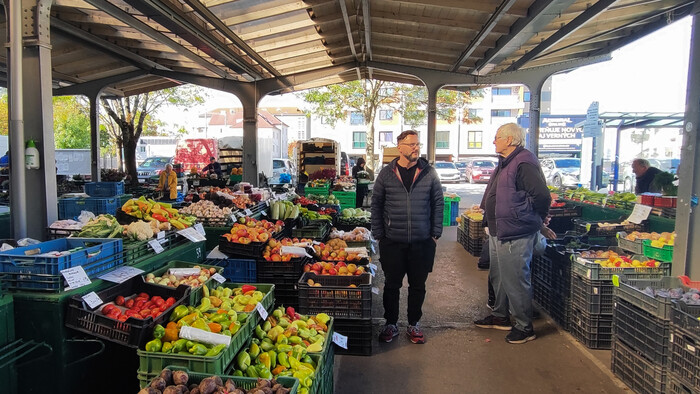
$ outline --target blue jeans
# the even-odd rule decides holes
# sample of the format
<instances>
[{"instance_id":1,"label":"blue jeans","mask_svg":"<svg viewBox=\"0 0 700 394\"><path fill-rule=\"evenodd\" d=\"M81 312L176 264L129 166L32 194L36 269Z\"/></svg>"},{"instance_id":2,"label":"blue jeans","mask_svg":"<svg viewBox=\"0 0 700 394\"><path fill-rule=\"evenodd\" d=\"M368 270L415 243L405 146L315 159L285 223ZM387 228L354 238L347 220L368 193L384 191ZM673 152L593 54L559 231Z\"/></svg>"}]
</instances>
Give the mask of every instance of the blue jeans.
<instances>
[{"instance_id":1,"label":"blue jeans","mask_svg":"<svg viewBox=\"0 0 700 394\"><path fill-rule=\"evenodd\" d=\"M534 233L522 238L510 241L498 241L496 236L489 237L490 265L489 278L494 288L496 300L492 315L499 317L507 317L510 311L516 322L515 327L520 330L525 331L532 329L532 305L533 293L531 283L531 276L530 263L532 259L533 249L538 233Z\"/></svg>"}]
</instances>

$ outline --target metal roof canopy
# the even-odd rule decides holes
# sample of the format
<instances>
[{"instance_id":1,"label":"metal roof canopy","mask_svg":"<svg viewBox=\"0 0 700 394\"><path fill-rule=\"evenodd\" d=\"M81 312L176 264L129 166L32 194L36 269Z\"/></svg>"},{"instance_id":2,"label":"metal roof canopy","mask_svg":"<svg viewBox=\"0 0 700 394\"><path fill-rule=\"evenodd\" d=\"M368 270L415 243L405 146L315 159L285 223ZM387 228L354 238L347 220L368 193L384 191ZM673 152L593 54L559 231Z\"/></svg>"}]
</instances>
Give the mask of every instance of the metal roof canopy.
<instances>
[{"instance_id":1,"label":"metal roof canopy","mask_svg":"<svg viewBox=\"0 0 700 394\"><path fill-rule=\"evenodd\" d=\"M606 112L599 115L599 120L605 123L605 127L615 128L622 130L633 128L683 128L684 113L670 113L648 112Z\"/></svg>"}]
</instances>

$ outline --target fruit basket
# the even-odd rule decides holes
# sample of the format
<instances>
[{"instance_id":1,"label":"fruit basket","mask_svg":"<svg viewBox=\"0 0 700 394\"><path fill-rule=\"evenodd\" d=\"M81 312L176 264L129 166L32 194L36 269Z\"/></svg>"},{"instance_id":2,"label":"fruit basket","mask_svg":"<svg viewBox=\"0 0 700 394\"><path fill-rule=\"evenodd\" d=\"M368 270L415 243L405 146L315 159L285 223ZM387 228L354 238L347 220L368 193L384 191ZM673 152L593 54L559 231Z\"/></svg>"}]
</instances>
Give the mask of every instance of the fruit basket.
<instances>
[{"instance_id":1,"label":"fruit basket","mask_svg":"<svg viewBox=\"0 0 700 394\"><path fill-rule=\"evenodd\" d=\"M629 233L623 232L618 232L617 234L618 246L623 249L631 252L635 254L643 254L643 248L642 239L631 240L627 238Z\"/></svg>"},{"instance_id":2,"label":"fruit basket","mask_svg":"<svg viewBox=\"0 0 700 394\"><path fill-rule=\"evenodd\" d=\"M591 259L585 258L578 255L573 255L572 271L579 275L590 280L611 280L613 275L625 276L630 279L652 279L670 275L671 263L655 261L654 267L648 266L632 266L628 267L622 266L604 266L599 263L611 260ZM631 262L638 261L643 265L648 264L651 260L643 256L635 255L631 256L622 256Z\"/></svg>"},{"instance_id":3,"label":"fruit basket","mask_svg":"<svg viewBox=\"0 0 700 394\"><path fill-rule=\"evenodd\" d=\"M665 293L659 294L655 290L682 288L687 291L688 287L683 285L682 281L676 277L663 277L655 279L631 279L621 276L619 286L615 288L615 295L621 299L643 310L660 319L667 320L671 320L672 301L669 294L664 296ZM653 290L653 295L646 290L648 288Z\"/></svg>"}]
</instances>

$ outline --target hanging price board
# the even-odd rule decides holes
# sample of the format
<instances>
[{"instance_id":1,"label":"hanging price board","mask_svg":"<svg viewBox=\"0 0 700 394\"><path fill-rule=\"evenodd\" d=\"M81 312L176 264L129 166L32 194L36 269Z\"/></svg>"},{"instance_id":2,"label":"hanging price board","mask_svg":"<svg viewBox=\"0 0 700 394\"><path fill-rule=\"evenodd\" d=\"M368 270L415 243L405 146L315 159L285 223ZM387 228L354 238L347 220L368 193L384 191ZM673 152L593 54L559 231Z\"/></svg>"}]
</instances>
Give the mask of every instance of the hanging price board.
<instances>
[{"instance_id":1,"label":"hanging price board","mask_svg":"<svg viewBox=\"0 0 700 394\"><path fill-rule=\"evenodd\" d=\"M347 336L342 335L336 332L334 332L332 337L333 343L337 344L339 346L344 349L348 349L347 344Z\"/></svg>"},{"instance_id":2,"label":"hanging price board","mask_svg":"<svg viewBox=\"0 0 700 394\"><path fill-rule=\"evenodd\" d=\"M77 266L71 268L65 269L60 271L62 275L65 279L71 289L75 289L91 284L91 282L87 275L82 266Z\"/></svg>"},{"instance_id":3,"label":"hanging price board","mask_svg":"<svg viewBox=\"0 0 700 394\"><path fill-rule=\"evenodd\" d=\"M87 303L90 308L94 309L100 305L104 303L103 302L99 296L93 291L81 297Z\"/></svg>"},{"instance_id":4,"label":"hanging price board","mask_svg":"<svg viewBox=\"0 0 700 394\"><path fill-rule=\"evenodd\" d=\"M268 314L267 312L261 303L259 303L256 305L256 309L260 315L260 317L263 319L261 320L266 320L268 316Z\"/></svg>"},{"instance_id":5,"label":"hanging price board","mask_svg":"<svg viewBox=\"0 0 700 394\"><path fill-rule=\"evenodd\" d=\"M148 243L155 252L157 254L159 254L165 250L158 240L154 239L153 239L148 242Z\"/></svg>"}]
</instances>

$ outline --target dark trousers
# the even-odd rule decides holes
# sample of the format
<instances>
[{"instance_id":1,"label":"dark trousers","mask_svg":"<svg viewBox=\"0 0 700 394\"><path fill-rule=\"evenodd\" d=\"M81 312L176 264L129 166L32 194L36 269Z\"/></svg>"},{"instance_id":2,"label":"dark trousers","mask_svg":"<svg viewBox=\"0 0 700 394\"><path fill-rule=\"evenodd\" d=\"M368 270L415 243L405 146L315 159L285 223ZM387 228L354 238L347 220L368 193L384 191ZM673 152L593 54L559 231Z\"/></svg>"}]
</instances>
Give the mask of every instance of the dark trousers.
<instances>
[{"instance_id":1,"label":"dark trousers","mask_svg":"<svg viewBox=\"0 0 700 394\"><path fill-rule=\"evenodd\" d=\"M379 242L381 264L385 277L385 282L383 298L384 314L387 324L397 324L399 314L400 290L402 286L404 277L408 275L408 321L410 325L416 325L422 316L422 305L424 301L426 292L425 284L429 273L432 272L436 248L436 242L430 239L409 244L385 239Z\"/></svg>"},{"instance_id":2,"label":"dark trousers","mask_svg":"<svg viewBox=\"0 0 700 394\"><path fill-rule=\"evenodd\" d=\"M368 193L368 186L365 184L358 184L356 187L356 208L362 208L364 204L364 201L365 197Z\"/></svg>"}]
</instances>

